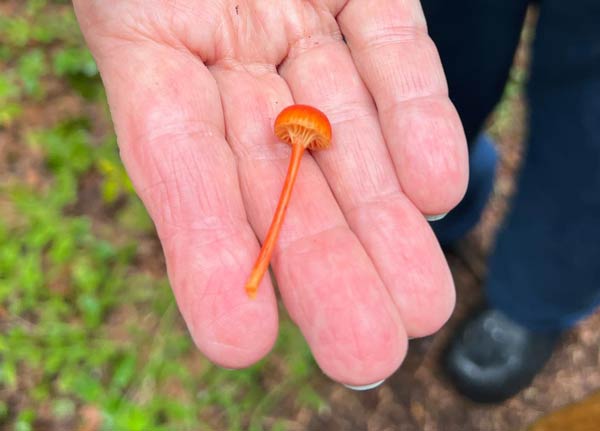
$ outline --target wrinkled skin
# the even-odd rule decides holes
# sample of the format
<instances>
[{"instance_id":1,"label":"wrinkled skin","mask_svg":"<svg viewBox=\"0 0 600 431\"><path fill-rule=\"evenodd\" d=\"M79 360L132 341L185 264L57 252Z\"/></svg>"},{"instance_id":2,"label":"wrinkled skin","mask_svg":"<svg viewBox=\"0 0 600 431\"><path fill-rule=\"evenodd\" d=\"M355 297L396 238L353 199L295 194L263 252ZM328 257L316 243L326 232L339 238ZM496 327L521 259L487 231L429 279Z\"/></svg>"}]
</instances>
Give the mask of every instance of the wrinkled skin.
<instances>
[{"instance_id":1,"label":"wrinkled skin","mask_svg":"<svg viewBox=\"0 0 600 431\"><path fill-rule=\"evenodd\" d=\"M408 338L430 335L446 321L454 306L453 282L443 254L424 216L447 213L464 195L468 176L465 138L457 113L449 100L443 71L417 0L344 1L258 0L247 1L205 0L75 0L80 25L98 63L106 87L124 164L155 224L166 256L169 276L177 302L197 346L213 362L228 369L248 366L268 353L276 339L278 322L273 283L266 276L254 301L247 298L243 287L270 223L284 178L290 148L273 137L273 120L281 109L293 103L310 104L327 113L333 128L332 149L305 155L272 265L285 306L302 331L324 373L344 384L364 385L386 378L400 366L406 352Z\"/></svg>"}]
</instances>

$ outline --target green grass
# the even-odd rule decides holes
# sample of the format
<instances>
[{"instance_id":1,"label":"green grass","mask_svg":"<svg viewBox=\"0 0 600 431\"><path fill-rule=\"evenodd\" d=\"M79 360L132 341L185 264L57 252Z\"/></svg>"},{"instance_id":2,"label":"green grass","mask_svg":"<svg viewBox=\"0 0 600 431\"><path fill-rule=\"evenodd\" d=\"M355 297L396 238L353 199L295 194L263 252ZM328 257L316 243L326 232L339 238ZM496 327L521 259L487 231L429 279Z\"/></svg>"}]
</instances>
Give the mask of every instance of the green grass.
<instances>
[{"instance_id":1,"label":"green grass","mask_svg":"<svg viewBox=\"0 0 600 431\"><path fill-rule=\"evenodd\" d=\"M159 259L141 246L156 245L153 228L119 161L115 138L110 127L104 94L94 61L84 46L69 3L64 1L29 0L4 3L16 6L17 12L0 18L0 137L8 139L10 151L0 157L7 169L0 173L0 429L29 430L76 429L93 411L100 419L99 430L130 430L265 429L265 418L271 416L282 419L269 422L272 429L285 429L285 422L275 411L287 402L287 409L303 407L318 409L325 405L309 383L316 369L308 348L295 327L284 317L276 349L269 357L249 369L235 372L216 368L197 353L181 321ZM76 101L76 116L68 109L56 119L53 110L65 98Z\"/></svg>"}]
</instances>

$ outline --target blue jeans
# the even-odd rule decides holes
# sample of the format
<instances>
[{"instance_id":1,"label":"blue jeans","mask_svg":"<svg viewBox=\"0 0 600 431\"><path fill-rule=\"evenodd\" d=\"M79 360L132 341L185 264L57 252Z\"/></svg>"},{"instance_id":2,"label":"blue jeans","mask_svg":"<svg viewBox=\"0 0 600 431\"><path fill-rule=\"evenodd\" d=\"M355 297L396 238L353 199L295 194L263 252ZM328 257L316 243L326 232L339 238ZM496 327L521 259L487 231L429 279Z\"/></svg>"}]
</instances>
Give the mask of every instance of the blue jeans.
<instances>
[{"instance_id":1,"label":"blue jeans","mask_svg":"<svg viewBox=\"0 0 600 431\"><path fill-rule=\"evenodd\" d=\"M570 327L600 305L600 0L540 0L530 77L527 89L529 108L529 131L524 159L510 213L500 231L490 261L485 291L489 304L532 330L560 330ZM449 83L450 96L459 111L469 142L474 142L486 118L500 99L508 75L528 4L528 0L464 0L458 1L422 0L431 35L439 50Z\"/></svg>"}]
</instances>

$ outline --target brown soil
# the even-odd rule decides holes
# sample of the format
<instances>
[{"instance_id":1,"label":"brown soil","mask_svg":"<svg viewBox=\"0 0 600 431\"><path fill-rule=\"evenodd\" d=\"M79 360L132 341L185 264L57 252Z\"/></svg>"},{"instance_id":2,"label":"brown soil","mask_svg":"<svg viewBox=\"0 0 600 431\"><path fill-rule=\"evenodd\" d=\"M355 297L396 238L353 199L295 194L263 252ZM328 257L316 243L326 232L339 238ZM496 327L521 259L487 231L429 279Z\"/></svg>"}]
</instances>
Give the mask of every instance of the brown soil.
<instances>
[{"instance_id":1,"label":"brown soil","mask_svg":"<svg viewBox=\"0 0 600 431\"><path fill-rule=\"evenodd\" d=\"M481 298L479 277L456 256L448 256L454 272L458 291L458 304L454 316L446 327L434 337L413 342L407 359L402 369L378 389L365 393L357 393L334 384L325 384L322 390L329 400L331 409L314 416L306 414L298 417L294 429L322 430L421 431L520 431L542 416L570 403L582 399L600 389L600 333L597 329L600 324L600 315L593 316L568 335L550 362L530 387L513 399L497 406L477 405L463 398L456 393L441 371L439 363L440 355L457 324ZM569 428L535 428L535 431L547 430L560 431L574 430L577 424L571 423ZM598 409L598 396L589 403L589 407ZM588 430L600 430L600 421L596 427Z\"/></svg>"}]
</instances>

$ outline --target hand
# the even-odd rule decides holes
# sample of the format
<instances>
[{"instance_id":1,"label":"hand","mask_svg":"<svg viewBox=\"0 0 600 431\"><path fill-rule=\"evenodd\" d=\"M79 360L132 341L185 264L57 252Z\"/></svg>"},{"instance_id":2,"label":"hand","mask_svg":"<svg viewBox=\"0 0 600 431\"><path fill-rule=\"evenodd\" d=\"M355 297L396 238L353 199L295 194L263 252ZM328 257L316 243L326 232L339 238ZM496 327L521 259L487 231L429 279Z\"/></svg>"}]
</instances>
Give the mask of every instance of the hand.
<instances>
[{"instance_id":1,"label":"hand","mask_svg":"<svg viewBox=\"0 0 600 431\"><path fill-rule=\"evenodd\" d=\"M463 131L456 111L449 100L442 68L417 0L383 0L375 2L332 0L313 1L141 0L103 1L75 0L77 16L105 83L123 161L136 189L152 217L164 249L169 276L179 308L198 347L210 359L222 367L239 368L255 362L271 349L277 334L277 308L273 285L266 276L254 301L245 296L244 286L267 230L278 199L291 149L274 138L273 120L284 107L294 103L311 104L327 114L333 126L332 149L305 156L272 264L285 306L302 331L320 367L329 377L345 384L366 385L390 376L402 362L409 337L425 336L437 330L447 319L454 306L453 282L446 261L423 214L445 214L463 197L467 180L467 153Z\"/></svg>"}]
</instances>

